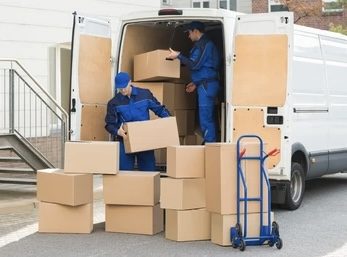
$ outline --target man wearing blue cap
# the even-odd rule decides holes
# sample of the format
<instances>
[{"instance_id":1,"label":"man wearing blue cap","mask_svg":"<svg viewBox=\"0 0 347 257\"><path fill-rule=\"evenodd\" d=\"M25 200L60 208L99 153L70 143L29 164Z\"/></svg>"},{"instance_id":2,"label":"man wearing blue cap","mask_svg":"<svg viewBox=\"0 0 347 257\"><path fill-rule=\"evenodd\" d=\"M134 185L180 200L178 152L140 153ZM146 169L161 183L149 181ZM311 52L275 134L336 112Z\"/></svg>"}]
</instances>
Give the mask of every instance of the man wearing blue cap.
<instances>
[{"instance_id":1,"label":"man wearing blue cap","mask_svg":"<svg viewBox=\"0 0 347 257\"><path fill-rule=\"evenodd\" d=\"M127 154L125 151L123 140L127 135L123 128L123 123L128 122L149 120L149 110L152 110L158 117L166 117L170 116L169 111L162 105L158 101L148 89L139 88L132 85L129 74L125 72L119 72L115 77L115 86L117 91L115 96L108 102L107 109L107 114L105 120L106 124L105 128L120 144L120 170L133 170L136 157L139 169L140 171L155 171L155 159L153 150Z\"/></svg>"},{"instance_id":2,"label":"man wearing blue cap","mask_svg":"<svg viewBox=\"0 0 347 257\"><path fill-rule=\"evenodd\" d=\"M216 127L214 113L214 103L219 91L219 76L218 76L220 61L220 56L218 50L211 40L208 39L204 33L205 29L204 23L198 21L194 21L188 24L187 29L190 38L194 45L190 52L190 56L186 57L179 52L171 49L168 58L175 59L177 58L191 70L191 82L186 87L186 92L190 93L197 89L198 95L199 118L201 130L203 131L204 142L216 142Z\"/></svg>"}]
</instances>

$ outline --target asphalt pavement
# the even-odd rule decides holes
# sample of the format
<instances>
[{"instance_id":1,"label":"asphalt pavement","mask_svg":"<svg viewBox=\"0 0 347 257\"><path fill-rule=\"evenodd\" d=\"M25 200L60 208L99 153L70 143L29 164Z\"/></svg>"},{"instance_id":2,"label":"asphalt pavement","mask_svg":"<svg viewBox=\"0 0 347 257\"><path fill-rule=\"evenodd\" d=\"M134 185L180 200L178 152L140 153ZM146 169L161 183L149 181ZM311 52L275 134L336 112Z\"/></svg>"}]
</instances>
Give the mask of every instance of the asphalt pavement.
<instances>
[{"instance_id":1,"label":"asphalt pavement","mask_svg":"<svg viewBox=\"0 0 347 257\"><path fill-rule=\"evenodd\" d=\"M244 252L232 248L215 245L209 241L187 242L177 242L166 240L163 233L153 236L147 236L105 232L102 220L96 220L93 233L85 235L71 234L42 234L36 232L37 223L23 224L24 228L29 226L33 233L25 237L11 243L7 244L0 248L0 257L31 256L35 257L48 256L52 257L57 256L71 257L86 256L168 256L172 257L197 256L240 256L247 257L251 256L268 257L274 256L313 257L347 257L347 174L337 174L307 182L305 197L301 207L295 211L290 211L274 208L276 220L279 224L281 237L284 243L282 250L265 246L248 246ZM97 213L103 209L103 204L100 198L96 203ZM18 233L28 233L22 227ZM2 238L8 235L0 235L0 243ZM26 219L22 216L22 222ZM12 235L17 232L13 230Z\"/></svg>"}]
</instances>

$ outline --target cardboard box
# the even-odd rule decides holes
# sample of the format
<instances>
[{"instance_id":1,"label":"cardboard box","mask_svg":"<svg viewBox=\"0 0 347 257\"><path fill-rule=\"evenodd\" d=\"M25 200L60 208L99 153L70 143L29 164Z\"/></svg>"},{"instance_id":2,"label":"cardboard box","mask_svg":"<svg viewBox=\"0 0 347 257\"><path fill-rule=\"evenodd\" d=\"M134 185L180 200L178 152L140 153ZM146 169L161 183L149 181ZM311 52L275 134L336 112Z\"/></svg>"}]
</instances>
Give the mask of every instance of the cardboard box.
<instances>
[{"instance_id":1,"label":"cardboard box","mask_svg":"<svg viewBox=\"0 0 347 257\"><path fill-rule=\"evenodd\" d=\"M64 173L82 173L105 174L116 174L119 170L119 142L85 141L78 142L65 142L65 156Z\"/></svg>"},{"instance_id":2,"label":"cardboard box","mask_svg":"<svg viewBox=\"0 0 347 257\"><path fill-rule=\"evenodd\" d=\"M39 222L39 232L52 233L90 233L93 229L93 207L92 203L83 205L75 206L70 206L52 203L39 202L39 216L38 214Z\"/></svg>"},{"instance_id":3,"label":"cardboard box","mask_svg":"<svg viewBox=\"0 0 347 257\"><path fill-rule=\"evenodd\" d=\"M236 214L237 210L237 171L236 148L236 144L224 143L215 143L211 144L206 144L205 151L206 183L206 203L207 209L211 212L223 214ZM242 161L242 168L246 182L248 191L248 198L253 197L258 197L260 183L258 174L260 174L259 166L259 162L253 161ZM242 143L241 149L246 149L247 155L252 153L255 149L259 148L259 144L253 143ZM260 206L259 202L248 202L247 212L252 213L256 213L260 211ZM263 210L267 210L268 203L265 182L263 189L264 195ZM240 196L243 197L243 187L241 184L240 189ZM241 204L241 212L243 212L243 204Z\"/></svg>"},{"instance_id":4,"label":"cardboard box","mask_svg":"<svg viewBox=\"0 0 347 257\"><path fill-rule=\"evenodd\" d=\"M182 210L192 209L205 208L206 204L205 195L205 179L203 178L184 179L166 178L161 178L161 183L160 204L161 208L169 209Z\"/></svg>"},{"instance_id":5,"label":"cardboard box","mask_svg":"<svg viewBox=\"0 0 347 257\"><path fill-rule=\"evenodd\" d=\"M46 169L44 170L38 170L37 175L37 197L39 201L55 203L63 204L73 206L81 205L93 202L93 176L90 174L64 174L63 170L57 169Z\"/></svg>"},{"instance_id":6,"label":"cardboard box","mask_svg":"<svg viewBox=\"0 0 347 257\"><path fill-rule=\"evenodd\" d=\"M182 136L188 135L189 134L193 134L195 129L195 110L175 110L174 112L174 116L176 117L179 135Z\"/></svg>"},{"instance_id":7,"label":"cardboard box","mask_svg":"<svg viewBox=\"0 0 347 257\"><path fill-rule=\"evenodd\" d=\"M172 60L166 59L170 52L167 50L157 50L153 51L144 53L134 56L134 81L162 81L169 80L173 78L180 78L180 62L178 59Z\"/></svg>"},{"instance_id":8,"label":"cardboard box","mask_svg":"<svg viewBox=\"0 0 347 257\"><path fill-rule=\"evenodd\" d=\"M205 146L171 146L167 148L167 176L175 178L205 178Z\"/></svg>"},{"instance_id":9,"label":"cardboard box","mask_svg":"<svg viewBox=\"0 0 347 257\"><path fill-rule=\"evenodd\" d=\"M260 169L260 165L259 161L255 160L245 160L245 171L247 183L247 189L248 189L247 193L249 198L255 198L260 197L260 182L261 176ZM259 156L260 152L260 145L255 143L249 144L245 147L246 151L245 156ZM264 176L263 179L263 212L267 212L269 207L268 204L268 188ZM248 212L261 212L259 202L249 202L249 208ZM266 175L268 170L265 170Z\"/></svg>"},{"instance_id":10,"label":"cardboard box","mask_svg":"<svg viewBox=\"0 0 347 257\"><path fill-rule=\"evenodd\" d=\"M215 213L211 213L211 241L216 244L224 246L230 246L231 244L230 231L231 227L235 227L237 220L237 214L227 215L223 215ZM260 213L253 213L247 215L247 237L258 237L260 234ZM263 212L263 225L268 226L268 214ZM240 218L241 227L244 235L244 215L241 215ZM271 222L274 218L273 212L271 212Z\"/></svg>"},{"instance_id":11,"label":"cardboard box","mask_svg":"<svg viewBox=\"0 0 347 257\"><path fill-rule=\"evenodd\" d=\"M163 221L163 211L158 204L154 206L133 206L111 205L106 205L105 210L105 230L108 232L118 232L125 233L142 234L153 235L162 231L163 231L164 222Z\"/></svg>"},{"instance_id":12,"label":"cardboard box","mask_svg":"<svg viewBox=\"0 0 347 257\"><path fill-rule=\"evenodd\" d=\"M185 84L180 84L160 82L155 83L151 82L142 83L138 82L134 82L134 85L142 88L146 88L150 90L155 97L161 104L165 105L173 116L175 110L192 110L196 108L196 93L187 93L185 90ZM195 116L194 119L195 121Z\"/></svg>"},{"instance_id":13,"label":"cardboard box","mask_svg":"<svg viewBox=\"0 0 347 257\"><path fill-rule=\"evenodd\" d=\"M154 150L155 156L156 164L161 165L165 165L167 161L167 148L161 148L163 149L158 149Z\"/></svg>"},{"instance_id":14,"label":"cardboard box","mask_svg":"<svg viewBox=\"0 0 347 257\"><path fill-rule=\"evenodd\" d=\"M153 206L159 203L160 191L160 172L148 172L126 171L121 171L116 175L103 175L103 188L104 200L105 204L130 205L134 205Z\"/></svg>"},{"instance_id":15,"label":"cardboard box","mask_svg":"<svg viewBox=\"0 0 347 257\"><path fill-rule=\"evenodd\" d=\"M176 241L185 241L208 240L211 238L211 220L210 213L205 209L198 209L194 210L166 210L165 238Z\"/></svg>"},{"instance_id":16,"label":"cardboard box","mask_svg":"<svg viewBox=\"0 0 347 257\"><path fill-rule=\"evenodd\" d=\"M130 153L157 149L161 148L165 148L172 145L179 145L179 139L176 121L176 117L168 117L155 120L142 121L138 122L129 122L124 125L125 130L127 133L127 137L124 141L125 151L126 153Z\"/></svg>"}]
</instances>

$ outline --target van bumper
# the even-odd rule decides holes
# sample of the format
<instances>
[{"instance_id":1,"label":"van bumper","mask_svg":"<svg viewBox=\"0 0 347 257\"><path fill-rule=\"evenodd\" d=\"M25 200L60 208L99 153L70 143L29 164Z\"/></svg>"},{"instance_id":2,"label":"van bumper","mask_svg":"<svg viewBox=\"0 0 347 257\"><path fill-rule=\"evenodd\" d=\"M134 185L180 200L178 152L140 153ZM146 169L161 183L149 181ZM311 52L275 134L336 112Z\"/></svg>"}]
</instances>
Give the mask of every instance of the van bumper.
<instances>
[{"instance_id":1,"label":"van bumper","mask_svg":"<svg viewBox=\"0 0 347 257\"><path fill-rule=\"evenodd\" d=\"M272 204L284 204L286 200L286 192L287 188L289 191L290 181L276 180L270 180L271 188L271 194Z\"/></svg>"}]
</instances>

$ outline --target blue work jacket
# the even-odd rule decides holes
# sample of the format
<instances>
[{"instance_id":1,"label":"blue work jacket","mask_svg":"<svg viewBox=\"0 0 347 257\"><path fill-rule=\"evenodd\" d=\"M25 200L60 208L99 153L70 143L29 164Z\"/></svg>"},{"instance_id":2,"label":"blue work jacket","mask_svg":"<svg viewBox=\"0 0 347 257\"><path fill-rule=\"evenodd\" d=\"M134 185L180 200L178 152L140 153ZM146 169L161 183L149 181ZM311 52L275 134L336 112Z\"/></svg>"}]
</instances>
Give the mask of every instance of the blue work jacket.
<instances>
[{"instance_id":1,"label":"blue work jacket","mask_svg":"<svg viewBox=\"0 0 347 257\"><path fill-rule=\"evenodd\" d=\"M162 117L166 117L171 116L169 112L153 95L150 90L136 87L132 85L132 91L130 97L124 96L120 93L118 93L108 102L107 109L107 114L105 118L106 125L105 128L111 135L116 136L119 129L122 123L136 121L142 121L149 120L149 110L152 110L157 116Z\"/></svg>"},{"instance_id":2,"label":"blue work jacket","mask_svg":"<svg viewBox=\"0 0 347 257\"><path fill-rule=\"evenodd\" d=\"M192 82L193 82L197 85L204 81L218 80L218 73L220 62L220 57L219 52L214 43L210 40L204 35L194 44L194 45L190 52L190 56L188 58L182 54L178 54L178 59L190 69Z\"/></svg>"}]
</instances>

